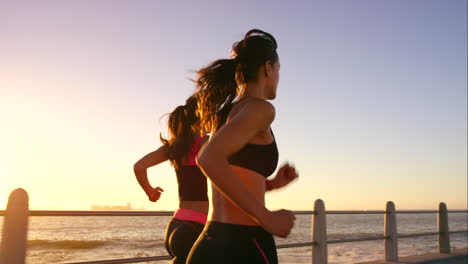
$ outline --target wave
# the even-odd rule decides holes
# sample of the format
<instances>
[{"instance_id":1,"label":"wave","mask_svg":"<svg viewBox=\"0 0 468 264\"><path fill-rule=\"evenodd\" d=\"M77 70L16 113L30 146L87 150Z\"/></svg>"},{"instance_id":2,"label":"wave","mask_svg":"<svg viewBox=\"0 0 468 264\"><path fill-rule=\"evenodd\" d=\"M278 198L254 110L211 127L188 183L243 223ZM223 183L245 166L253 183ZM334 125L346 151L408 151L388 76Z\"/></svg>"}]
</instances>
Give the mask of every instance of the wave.
<instances>
[{"instance_id":1,"label":"wave","mask_svg":"<svg viewBox=\"0 0 468 264\"><path fill-rule=\"evenodd\" d=\"M327 234L327 239L330 240L353 239L362 238L372 237L383 236L383 233L367 233L361 232L359 233L335 233Z\"/></svg>"},{"instance_id":2,"label":"wave","mask_svg":"<svg viewBox=\"0 0 468 264\"><path fill-rule=\"evenodd\" d=\"M112 244L111 242L101 241L97 241L75 240L60 240L56 241L46 240L28 240L28 248L34 248L39 249L37 248L58 249L94 249L103 246L107 245Z\"/></svg>"},{"instance_id":3,"label":"wave","mask_svg":"<svg viewBox=\"0 0 468 264\"><path fill-rule=\"evenodd\" d=\"M151 248L160 247L164 246L164 242L152 240L137 240L133 241L124 239L111 239L107 241L97 240L37 240L28 240L28 247L32 249L66 249L70 250L83 249L93 249L104 246L113 245L117 245L129 247L140 248Z\"/></svg>"}]
</instances>

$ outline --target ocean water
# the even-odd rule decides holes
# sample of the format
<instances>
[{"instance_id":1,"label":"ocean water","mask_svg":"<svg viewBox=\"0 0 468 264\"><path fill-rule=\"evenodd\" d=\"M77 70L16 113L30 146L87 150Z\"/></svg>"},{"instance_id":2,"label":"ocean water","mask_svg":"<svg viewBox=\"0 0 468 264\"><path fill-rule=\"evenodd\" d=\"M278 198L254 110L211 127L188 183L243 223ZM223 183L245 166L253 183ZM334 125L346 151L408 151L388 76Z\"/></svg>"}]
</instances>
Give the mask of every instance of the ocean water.
<instances>
[{"instance_id":1,"label":"ocean water","mask_svg":"<svg viewBox=\"0 0 468 264\"><path fill-rule=\"evenodd\" d=\"M103 216L105 217L31 217L29 225L27 263L34 264L65 263L163 255L167 255L163 241L163 237L166 225L171 217L144 216L128 217ZM383 235L384 223L384 215L327 215L327 232L329 240ZM337 244L328 245L329 258L329 263L352 263L382 259L384 255L383 240ZM397 214L397 228L399 234L408 233L437 232L437 214ZM398 243L399 256L405 256L432 252L437 251L437 236L425 236L427 237L399 239ZM287 239L275 238L277 245L290 243L305 242L311 241L311 215L298 215L294 229ZM292 264L311 263L311 247L306 247L286 249L278 249L279 262L285 264ZM449 227L451 231L468 229L467 213L449 214ZM466 233L451 235L450 240L452 249L468 247L468 238ZM169 264L171 261L155 261L144 263ZM0 227L4 219L0 217Z\"/></svg>"}]
</instances>

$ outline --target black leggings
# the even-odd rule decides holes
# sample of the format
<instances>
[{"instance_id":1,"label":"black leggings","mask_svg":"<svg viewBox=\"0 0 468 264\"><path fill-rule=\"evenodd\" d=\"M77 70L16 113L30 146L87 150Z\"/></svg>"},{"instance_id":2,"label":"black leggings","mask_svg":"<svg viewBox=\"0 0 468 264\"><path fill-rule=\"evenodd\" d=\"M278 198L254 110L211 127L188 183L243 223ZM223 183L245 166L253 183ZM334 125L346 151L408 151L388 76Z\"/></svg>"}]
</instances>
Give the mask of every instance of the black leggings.
<instances>
[{"instance_id":1,"label":"black leggings","mask_svg":"<svg viewBox=\"0 0 468 264\"><path fill-rule=\"evenodd\" d=\"M173 217L168 224L164 238L165 242L165 246L169 254L173 257L172 264L185 264L188 255L193 245L202 231L204 227L204 225L200 223L192 221L182 220Z\"/></svg>"},{"instance_id":2,"label":"black leggings","mask_svg":"<svg viewBox=\"0 0 468 264\"><path fill-rule=\"evenodd\" d=\"M272 235L259 226L238 225L211 221L207 223L205 228L193 247L187 260L187 264L278 264L277 256L276 246Z\"/></svg>"}]
</instances>

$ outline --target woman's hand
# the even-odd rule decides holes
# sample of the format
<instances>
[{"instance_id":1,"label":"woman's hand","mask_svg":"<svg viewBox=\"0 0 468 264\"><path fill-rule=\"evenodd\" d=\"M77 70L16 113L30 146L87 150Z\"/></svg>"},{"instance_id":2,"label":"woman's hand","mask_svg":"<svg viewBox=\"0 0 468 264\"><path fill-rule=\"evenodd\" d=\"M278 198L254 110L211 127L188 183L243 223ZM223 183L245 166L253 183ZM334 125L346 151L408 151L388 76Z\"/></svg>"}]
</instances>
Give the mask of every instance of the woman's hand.
<instances>
[{"instance_id":1,"label":"woman's hand","mask_svg":"<svg viewBox=\"0 0 468 264\"><path fill-rule=\"evenodd\" d=\"M148 197L151 202L155 202L160 199L161 193L161 192L165 192L164 191L162 188L158 187L154 188L152 188L147 191L146 193Z\"/></svg>"},{"instance_id":2,"label":"woman's hand","mask_svg":"<svg viewBox=\"0 0 468 264\"><path fill-rule=\"evenodd\" d=\"M266 219L261 222L262 227L266 230L274 235L284 238L288 236L292 229L294 225L295 217L292 211L281 209L281 210L270 212Z\"/></svg>"},{"instance_id":3,"label":"woman's hand","mask_svg":"<svg viewBox=\"0 0 468 264\"><path fill-rule=\"evenodd\" d=\"M270 188L269 190L281 188L287 185L294 180L298 178L298 174L296 171L295 167L289 164L290 163L285 163L279 170L274 179L269 182L268 185Z\"/></svg>"},{"instance_id":4,"label":"woman's hand","mask_svg":"<svg viewBox=\"0 0 468 264\"><path fill-rule=\"evenodd\" d=\"M156 202L160 198L161 194L164 190L159 187L153 188L149 182L147 173L147 169L169 159L164 145L156 150L146 155L137 162L135 163L134 168L134 173L138 182L147 195L151 202Z\"/></svg>"}]
</instances>

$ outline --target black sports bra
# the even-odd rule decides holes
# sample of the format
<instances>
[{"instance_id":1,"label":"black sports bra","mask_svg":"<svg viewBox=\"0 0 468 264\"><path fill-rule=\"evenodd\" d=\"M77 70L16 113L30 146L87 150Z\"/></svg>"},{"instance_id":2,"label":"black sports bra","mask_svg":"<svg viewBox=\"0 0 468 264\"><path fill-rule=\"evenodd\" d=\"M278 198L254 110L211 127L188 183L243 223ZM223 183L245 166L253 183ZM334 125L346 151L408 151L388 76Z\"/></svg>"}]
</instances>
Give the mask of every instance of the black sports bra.
<instances>
[{"instance_id":1,"label":"black sports bra","mask_svg":"<svg viewBox=\"0 0 468 264\"><path fill-rule=\"evenodd\" d=\"M207 180L205 176L202 172L197 166L189 165L182 165L176 172L178 184L179 201L208 201L207 190Z\"/></svg>"},{"instance_id":2,"label":"black sports bra","mask_svg":"<svg viewBox=\"0 0 468 264\"><path fill-rule=\"evenodd\" d=\"M266 178L272 174L276 169L278 163L279 155L278 149L276 143L273 133L270 128L273 136L273 142L269 144L247 144L241 149L236 153L230 156L228 160L229 164L248 169L256 172L262 175ZM220 128L226 121L232 106L227 108L221 116L220 122L218 128Z\"/></svg>"},{"instance_id":3,"label":"black sports bra","mask_svg":"<svg viewBox=\"0 0 468 264\"><path fill-rule=\"evenodd\" d=\"M207 180L205 176L196 164L195 159L196 156L201 147L202 139L203 141L204 136L202 136L195 140L195 141L192 145L190 150L186 157L187 159L187 164L179 167L176 171L178 185L179 201L208 201L207 190Z\"/></svg>"}]
</instances>

